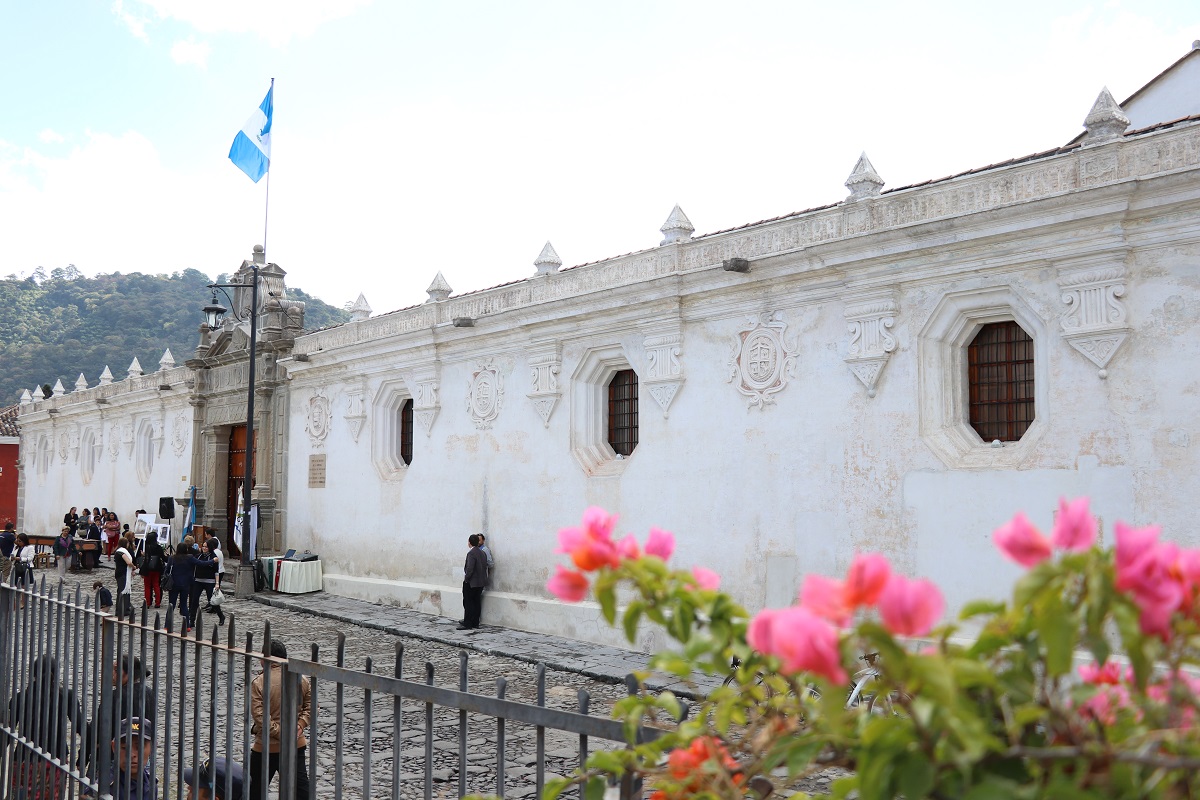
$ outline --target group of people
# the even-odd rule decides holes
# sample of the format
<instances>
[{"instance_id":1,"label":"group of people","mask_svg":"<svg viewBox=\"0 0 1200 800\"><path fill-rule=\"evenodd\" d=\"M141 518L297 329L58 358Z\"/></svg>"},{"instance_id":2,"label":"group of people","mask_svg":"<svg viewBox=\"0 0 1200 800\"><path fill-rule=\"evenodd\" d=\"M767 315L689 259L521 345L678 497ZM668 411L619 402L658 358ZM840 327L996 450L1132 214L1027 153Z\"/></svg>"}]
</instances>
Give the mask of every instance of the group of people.
<instances>
[{"instance_id":1,"label":"group of people","mask_svg":"<svg viewBox=\"0 0 1200 800\"><path fill-rule=\"evenodd\" d=\"M0 536L0 581L21 586L32 585L33 578L34 558L37 549L31 544L28 536L24 533L16 534L14 522L7 521Z\"/></svg>"},{"instance_id":2,"label":"group of people","mask_svg":"<svg viewBox=\"0 0 1200 800\"><path fill-rule=\"evenodd\" d=\"M142 577L145 607L161 608L165 589L170 609L177 609L187 633L194 629L196 615L199 610L217 615L222 626L226 623L226 616L222 607L224 598L220 590L220 581L225 571L225 561L218 538L210 537L199 543L189 534L169 556L155 537L146 537L143 553L135 559L135 540L132 534L122 535L115 553L115 574L117 586L116 615L125 618L132 613L132 578L135 571ZM98 607L106 611L111 603L111 595L99 580L92 586L99 596ZM202 595L207 603L200 609Z\"/></svg>"},{"instance_id":3,"label":"group of people","mask_svg":"<svg viewBox=\"0 0 1200 800\"><path fill-rule=\"evenodd\" d=\"M129 531L129 524L122 525L116 513L104 508L96 507L89 509L85 506L79 514L76 507L72 507L63 517L63 536L102 541L104 556L112 561L123 531ZM97 566L101 555L97 550L95 557Z\"/></svg>"},{"instance_id":4,"label":"group of people","mask_svg":"<svg viewBox=\"0 0 1200 800\"><path fill-rule=\"evenodd\" d=\"M89 743L108 741L113 759L108 793L116 800L148 800L160 798L155 768L155 720L158 711L156 693L146 682L148 674L137 657L124 656L113 664L112 730L105 734L98 720L87 720L78 694L62 684L56 659L47 655L36 658L26 687L12 698L9 705L9 723L20 728L38 754L24 748L15 753L11 763L9 783L16 797L58 799L65 795L64 772L50 761L68 765L74 753L79 772L97 781L99 755ZM264 670L271 669L271 692L266 698L263 672L250 683L253 741L248 769L228 759L214 757L183 771L189 800L242 800L248 777L249 798L261 798L267 789L262 783L265 760L267 786L271 783L280 768L282 709L282 672L278 663L264 664ZM298 800L310 800L310 790L306 760L306 735L312 719L311 687L307 678L301 678L298 702L294 783ZM288 652L281 641L273 639L270 646L271 657L286 660ZM232 793L226 794L226 784L232 784ZM199 796L193 796L193 785L199 789ZM264 712L269 725L263 728ZM73 746L78 735L80 748Z\"/></svg>"}]
</instances>

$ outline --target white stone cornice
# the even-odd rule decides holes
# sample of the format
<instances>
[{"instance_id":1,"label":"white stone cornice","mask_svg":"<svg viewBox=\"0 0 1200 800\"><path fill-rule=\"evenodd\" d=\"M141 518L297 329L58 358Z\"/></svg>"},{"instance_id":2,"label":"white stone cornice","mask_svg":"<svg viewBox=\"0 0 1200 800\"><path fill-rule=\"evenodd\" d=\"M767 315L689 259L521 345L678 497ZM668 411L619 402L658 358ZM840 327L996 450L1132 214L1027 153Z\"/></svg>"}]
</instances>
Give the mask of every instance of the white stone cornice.
<instances>
[{"instance_id":1,"label":"white stone cornice","mask_svg":"<svg viewBox=\"0 0 1200 800\"><path fill-rule=\"evenodd\" d=\"M851 339L849 345L846 361L852 372L866 388L868 397L876 397L878 379L898 343L891 332L899 308L892 291L850 298L843 312Z\"/></svg>"}]
</instances>

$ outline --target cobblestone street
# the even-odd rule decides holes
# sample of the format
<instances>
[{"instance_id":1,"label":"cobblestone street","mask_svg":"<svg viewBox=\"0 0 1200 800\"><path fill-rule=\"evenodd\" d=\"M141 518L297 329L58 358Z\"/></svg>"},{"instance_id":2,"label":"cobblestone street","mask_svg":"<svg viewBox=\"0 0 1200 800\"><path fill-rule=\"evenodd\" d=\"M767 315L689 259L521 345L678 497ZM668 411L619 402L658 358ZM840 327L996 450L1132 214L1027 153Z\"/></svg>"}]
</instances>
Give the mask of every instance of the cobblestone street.
<instances>
[{"instance_id":1,"label":"cobblestone street","mask_svg":"<svg viewBox=\"0 0 1200 800\"><path fill-rule=\"evenodd\" d=\"M469 691L495 697L497 679L506 680L506 699L532 704L537 702L536 663L546 663L546 707L578 712L580 691L588 693L592 715L609 717L614 703L627 694L622 679L631 670L645 668L646 655L549 636L486 627L472 632L456 631L457 621L320 593L296 596L265 593L246 600L228 599L225 606L241 647L248 631L254 634L254 648L259 649L264 625L270 623L272 637L284 641L292 657L308 658L314 643L320 648L320 663L334 664L339 633L345 635L345 667L363 671L369 657L374 672L393 676L396 642L403 643L403 678L424 683L427 663L432 665L435 686L458 689L461 654L468 654ZM362 690L347 690L343 696L342 797L362 797L367 714ZM498 730L494 718L468 715L467 790L487 794L496 792ZM505 796L517 798L534 797L536 761L535 728L508 722L504 731ZM335 783L336 697L331 685L321 683L315 708L319 739L308 746L309 759L316 757L318 775L313 797L337 797ZM421 797L425 770L425 705L408 700L403 704L400 784L403 797ZM433 765L434 797L455 797L458 789L459 713L438 707L434 715ZM389 797L393 776L393 698L376 695L371 705L371 796ZM546 731L546 777L568 774L578 766L579 736ZM78 583L87 592L96 579L116 590L112 571L103 568L67 577L70 591ZM827 792L828 776L804 782L807 791ZM140 580L134 580L134 609L142 608ZM218 713L216 741L224 741L224 720ZM587 742L590 749L621 745L594 740ZM211 637L215 616L205 618L206 637ZM225 680L224 660L218 666L217 687ZM221 642L227 641L227 628L218 628ZM241 674L235 670L235 686L241 686ZM197 730L208 731L204 718Z\"/></svg>"}]
</instances>

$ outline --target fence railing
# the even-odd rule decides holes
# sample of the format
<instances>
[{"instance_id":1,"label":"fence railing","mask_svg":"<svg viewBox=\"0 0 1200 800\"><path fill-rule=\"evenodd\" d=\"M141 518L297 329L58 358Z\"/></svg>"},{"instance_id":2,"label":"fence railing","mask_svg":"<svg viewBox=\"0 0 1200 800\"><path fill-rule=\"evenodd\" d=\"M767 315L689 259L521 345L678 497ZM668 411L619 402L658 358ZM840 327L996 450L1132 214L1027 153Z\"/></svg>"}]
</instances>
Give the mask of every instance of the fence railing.
<instances>
[{"instance_id":1,"label":"fence railing","mask_svg":"<svg viewBox=\"0 0 1200 800\"><path fill-rule=\"evenodd\" d=\"M468 653L460 652L454 689L435 684L435 664L425 662L423 682L403 679L404 647L398 642L386 674L368 657L360 670L346 664L345 634L339 634L332 663L323 663L316 643L306 658L273 656L269 623L258 640L248 631L240 644L233 623L202 639L203 619L197 619L195 636L180 635L173 613L122 619L96 610L91 596L49 588L23 589L0 585L0 798L70 798L107 795L114 787L132 798L181 798L214 780L217 796L248 800L267 800L269 778L278 767L278 798L426 798L486 794L539 798L550 774L568 774L586 761L590 747L627 747L623 722L589 714L590 695L579 689L572 709L548 706L544 664L535 669L536 704L506 700L507 680L497 678L494 695L468 690ZM136 717L150 721L154 735L143 759L137 734L121 721ZM260 730L268 732L279 753L254 754ZM240 766L219 771L197 768L211 758ZM621 798L640 797L641 789L628 782L620 787ZM644 726L636 732L640 741L657 737L658 730ZM636 679L628 677L627 691L637 692Z\"/></svg>"}]
</instances>

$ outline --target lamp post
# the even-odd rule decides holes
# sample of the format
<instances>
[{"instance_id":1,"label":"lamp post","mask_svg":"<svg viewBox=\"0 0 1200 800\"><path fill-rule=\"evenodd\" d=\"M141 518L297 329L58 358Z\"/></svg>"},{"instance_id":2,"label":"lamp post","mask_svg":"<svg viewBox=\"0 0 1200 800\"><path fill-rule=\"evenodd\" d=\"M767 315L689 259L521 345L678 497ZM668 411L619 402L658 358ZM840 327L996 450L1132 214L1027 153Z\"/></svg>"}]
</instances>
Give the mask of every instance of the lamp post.
<instances>
[{"instance_id":1,"label":"lamp post","mask_svg":"<svg viewBox=\"0 0 1200 800\"><path fill-rule=\"evenodd\" d=\"M241 557L235 587L235 594L240 597L254 593L254 579L250 556L251 518L251 493L255 461L254 424L259 268L256 260L251 263L252 274L250 323L249 359L246 430L247 453L244 479L242 489L243 499L242 532L240 545ZM226 288L244 288L244 284L214 284L207 287L212 290L212 301L203 309L209 329L217 329L226 309L218 303L216 293L218 289L229 298ZM240 321L235 308L234 315ZM231 306L237 305L230 299Z\"/></svg>"}]
</instances>

